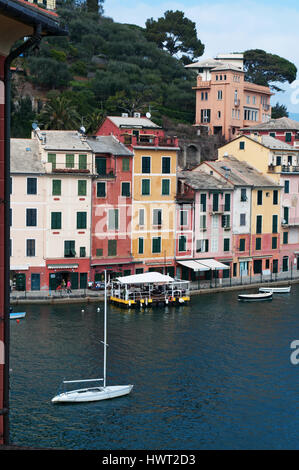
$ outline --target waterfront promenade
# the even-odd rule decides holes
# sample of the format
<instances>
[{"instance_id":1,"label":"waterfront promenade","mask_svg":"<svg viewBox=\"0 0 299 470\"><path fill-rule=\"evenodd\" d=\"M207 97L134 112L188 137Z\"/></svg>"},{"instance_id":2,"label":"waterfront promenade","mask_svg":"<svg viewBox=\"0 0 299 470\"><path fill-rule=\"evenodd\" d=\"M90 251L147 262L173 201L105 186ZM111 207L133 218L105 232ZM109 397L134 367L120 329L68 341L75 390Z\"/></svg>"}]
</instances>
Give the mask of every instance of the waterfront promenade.
<instances>
[{"instance_id":1,"label":"waterfront promenade","mask_svg":"<svg viewBox=\"0 0 299 470\"><path fill-rule=\"evenodd\" d=\"M217 292L252 288L257 288L271 284L284 285L291 283L299 283L299 270L283 272L273 274L260 274L253 276L244 276L237 278L213 278L209 280L199 281L190 282L190 294L193 295L207 294L213 292ZM12 291L10 298L11 305L35 302L40 303L62 303L95 302L104 298L104 290L77 289L68 294L66 291L43 290L39 291Z\"/></svg>"}]
</instances>

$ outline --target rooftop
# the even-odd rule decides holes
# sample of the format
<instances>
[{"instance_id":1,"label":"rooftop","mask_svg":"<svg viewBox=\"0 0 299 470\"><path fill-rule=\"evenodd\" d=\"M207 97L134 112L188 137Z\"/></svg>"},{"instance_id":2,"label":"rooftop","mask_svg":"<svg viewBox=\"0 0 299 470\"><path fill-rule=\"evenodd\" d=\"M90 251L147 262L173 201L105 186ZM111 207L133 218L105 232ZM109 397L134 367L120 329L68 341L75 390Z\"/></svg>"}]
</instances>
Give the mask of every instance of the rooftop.
<instances>
[{"instance_id":1,"label":"rooftop","mask_svg":"<svg viewBox=\"0 0 299 470\"><path fill-rule=\"evenodd\" d=\"M228 189L226 190L232 189L232 185L228 182L222 181L216 178L212 175L210 175L205 172L200 170L194 171L181 171L177 176L192 188L196 190L221 190Z\"/></svg>"},{"instance_id":2,"label":"rooftop","mask_svg":"<svg viewBox=\"0 0 299 470\"><path fill-rule=\"evenodd\" d=\"M207 163L216 170L229 181L233 184L237 186L248 186L259 187L280 186L276 183L273 180L262 173L245 161L240 161L233 156L225 156L223 159Z\"/></svg>"},{"instance_id":3,"label":"rooftop","mask_svg":"<svg viewBox=\"0 0 299 470\"><path fill-rule=\"evenodd\" d=\"M92 151L96 153L106 153L118 156L132 156L133 154L125 145L120 142L113 136L96 136L92 137L88 137L87 142Z\"/></svg>"},{"instance_id":4,"label":"rooftop","mask_svg":"<svg viewBox=\"0 0 299 470\"><path fill-rule=\"evenodd\" d=\"M230 70L238 72L240 72L244 73L244 70L232 64L226 63L220 63L218 60L219 65L211 70L213 71L211 72L216 72L221 71Z\"/></svg>"},{"instance_id":5,"label":"rooftop","mask_svg":"<svg viewBox=\"0 0 299 470\"><path fill-rule=\"evenodd\" d=\"M149 119L145 117L136 117L114 116L107 116L107 118L113 122L117 127L127 127L148 128L160 128L160 127Z\"/></svg>"},{"instance_id":6,"label":"rooftop","mask_svg":"<svg viewBox=\"0 0 299 470\"><path fill-rule=\"evenodd\" d=\"M71 130L70 131L58 130L49 130L45 131L41 131L35 132L45 150L53 150L84 151L90 151L90 148L87 143L86 138L84 139L79 132Z\"/></svg>"},{"instance_id":7,"label":"rooftop","mask_svg":"<svg viewBox=\"0 0 299 470\"><path fill-rule=\"evenodd\" d=\"M26 174L31 173L45 173L44 167L39 158L38 149L38 142L31 139L11 139L10 143L11 147L10 169L11 173L22 173Z\"/></svg>"},{"instance_id":8,"label":"rooftop","mask_svg":"<svg viewBox=\"0 0 299 470\"><path fill-rule=\"evenodd\" d=\"M287 117L283 117L281 118L275 119L271 119L268 121L254 126L242 128L241 130L244 131L270 130L299 130L299 122L291 119Z\"/></svg>"},{"instance_id":9,"label":"rooftop","mask_svg":"<svg viewBox=\"0 0 299 470\"><path fill-rule=\"evenodd\" d=\"M39 6L35 3L31 3L25 0L0 0L0 13L4 16L10 17L28 25L33 26L40 24L42 27L42 32L48 35L66 35L67 31L59 25L59 17L56 12L48 10Z\"/></svg>"},{"instance_id":10,"label":"rooftop","mask_svg":"<svg viewBox=\"0 0 299 470\"><path fill-rule=\"evenodd\" d=\"M241 68L233 64L226 62L209 58L205 60L191 64L185 66L185 68L196 68L194 69L202 68L206 68L211 69L211 71L233 70L234 71L240 72L244 72Z\"/></svg>"},{"instance_id":11,"label":"rooftop","mask_svg":"<svg viewBox=\"0 0 299 470\"><path fill-rule=\"evenodd\" d=\"M292 146L287 143L268 135L264 135L260 136L251 135L246 137L257 142L270 149L277 150L281 150L296 151L296 148Z\"/></svg>"}]
</instances>

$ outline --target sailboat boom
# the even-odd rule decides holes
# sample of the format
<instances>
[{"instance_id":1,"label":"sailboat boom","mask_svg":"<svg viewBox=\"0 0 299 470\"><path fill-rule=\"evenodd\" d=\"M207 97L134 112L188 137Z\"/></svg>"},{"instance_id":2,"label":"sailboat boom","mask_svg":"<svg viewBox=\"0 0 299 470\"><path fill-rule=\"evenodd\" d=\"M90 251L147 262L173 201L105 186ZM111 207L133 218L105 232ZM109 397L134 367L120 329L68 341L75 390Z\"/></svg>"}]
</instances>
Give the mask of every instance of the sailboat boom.
<instances>
[{"instance_id":1,"label":"sailboat boom","mask_svg":"<svg viewBox=\"0 0 299 470\"><path fill-rule=\"evenodd\" d=\"M102 381L105 379L101 378L96 378L98 379L87 379L77 380L65 381L61 382L65 384L70 383L74 383L85 382L89 382Z\"/></svg>"}]
</instances>

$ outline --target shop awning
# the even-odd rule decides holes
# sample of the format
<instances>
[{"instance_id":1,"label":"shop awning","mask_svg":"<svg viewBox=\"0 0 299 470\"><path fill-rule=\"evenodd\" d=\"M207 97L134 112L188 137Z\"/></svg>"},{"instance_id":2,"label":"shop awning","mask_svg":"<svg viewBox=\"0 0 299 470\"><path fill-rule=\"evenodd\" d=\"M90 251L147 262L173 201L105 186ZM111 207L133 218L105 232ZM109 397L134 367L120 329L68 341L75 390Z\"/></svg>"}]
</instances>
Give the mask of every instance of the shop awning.
<instances>
[{"instance_id":1,"label":"shop awning","mask_svg":"<svg viewBox=\"0 0 299 470\"><path fill-rule=\"evenodd\" d=\"M201 259L199 260L178 261L178 263L195 271L201 271L216 270L229 269L230 267L222 263L217 261L214 259Z\"/></svg>"},{"instance_id":2,"label":"shop awning","mask_svg":"<svg viewBox=\"0 0 299 470\"><path fill-rule=\"evenodd\" d=\"M46 267L49 269L77 269L79 265L77 264L50 264Z\"/></svg>"},{"instance_id":3,"label":"shop awning","mask_svg":"<svg viewBox=\"0 0 299 470\"><path fill-rule=\"evenodd\" d=\"M230 269L230 267L214 259L203 259L205 260L200 260L200 263L206 266L210 269L215 270Z\"/></svg>"},{"instance_id":4,"label":"shop awning","mask_svg":"<svg viewBox=\"0 0 299 470\"><path fill-rule=\"evenodd\" d=\"M23 266L19 265L20 266L15 266L11 265L10 267L10 271L14 271L29 270L29 266L27 265Z\"/></svg>"},{"instance_id":5,"label":"shop awning","mask_svg":"<svg viewBox=\"0 0 299 470\"><path fill-rule=\"evenodd\" d=\"M178 261L179 264L190 269L194 270L195 272L200 271L208 271L211 269L194 260L190 260L188 261Z\"/></svg>"},{"instance_id":6,"label":"shop awning","mask_svg":"<svg viewBox=\"0 0 299 470\"><path fill-rule=\"evenodd\" d=\"M128 276L120 277L117 278L118 281L123 284L135 284L156 283L167 283L172 282L175 280L173 278L167 275L164 275L158 272L146 272L148 273L137 274Z\"/></svg>"}]
</instances>

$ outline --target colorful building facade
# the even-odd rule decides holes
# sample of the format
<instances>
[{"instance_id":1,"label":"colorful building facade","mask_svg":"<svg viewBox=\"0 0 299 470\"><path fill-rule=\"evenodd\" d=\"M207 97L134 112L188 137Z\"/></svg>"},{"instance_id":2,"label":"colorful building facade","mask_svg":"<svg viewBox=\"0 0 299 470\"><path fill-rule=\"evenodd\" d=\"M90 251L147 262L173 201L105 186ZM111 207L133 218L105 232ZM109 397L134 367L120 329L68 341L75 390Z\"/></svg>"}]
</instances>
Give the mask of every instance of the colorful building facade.
<instances>
[{"instance_id":1,"label":"colorful building facade","mask_svg":"<svg viewBox=\"0 0 299 470\"><path fill-rule=\"evenodd\" d=\"M133 163L132 202L132 227L131 231L132 243L132 256L140 266L136 268L138 273L152 270L174 274L174 265L173 254L175 250L175 218L176 176L178 143L176 138L167 137L162 129L147 118L142 117L137 114L133 117L122 116L118 117L108 116L98 130L97 135L114 135L134 153Z\"/></svg>"},{"instance_id":2,"label":"colorful building facade","mask_svg":"<svg viewBox=\"0 0 299 470\"><path fill-rule=\"evenodd\" d=\"M91 245L91 278L93 282L103 280L104 270L108 270L108 278L130 274L134 272L134 261L131 251L132 196L132 188L133 154L113 136L97 136L88 139L88 143L93 153L95 168L92 183Z\"/></svg>"},{"instance_id":3,"label":"colorful building facade","mask_svg":"<svg viewBox=\"0 0 299 470\"><path fill-rule=\"evenodd\" d=\"M263 135L267 135L295 147L299 147L299 122L286 117L282 117L277 119L270 119L269 121L258 124L259 125L249 126L239 130L243 135L249 135L251 134L263 136Z\"/></svg>"},{"instance_id":4,"label":"colorful building facade","mask_svg":"<svg viewBox=\"0 0 299 470\"><path fill-rule=\"evenodd\" d=\"M268 121L271 116L271 111L270 100L272 93L268 87L258 85L245 81L244 77L245 73L243 69L243 59L242 54L232 54L228 57L218 57L215 59L209 59L186 66L198 72L197 79L197 83L194 88L196 93L196 112L195 125L205 130L210 134L219 134L224 136L227 141L239 133L240 129L251 125Z\"/></svg>"},{"instance_id":5,"label":"colorful building facade","mask_svg":"<svg viewBox=\"0 0 299 470\"><path fill-rule=\"evenodd\" d=\"M279 247L278 249L273 248L273 273L281 271L286 272L298 269L299 233L298 207L299 161L299 150L281 140L276 139L268 135L247 136L243 135L237 138L219 149L218 154L220 160L224 161L227 155L234 155L238 160L248 162L281 187L279 192L266 191L266 196L261 196L268 206L269 214L256 213L265 222L265 215L268 219L267 223L268 238L264 236L264 246L259 250L268 250L277 243ZM256 223L252 228L252 232L258 239L260 238L256 232ZM276 215L278 227L276 235L273 230L276 226ZM262 210L256 202L255 210ZM257 202L258 195L254 198ZM274 220L269 220L270 215ZM261 242L257 241L258 247Z\"/></svg>"},{"instance_id":6,"label":"colorful building facade","mask_svg":"<svg viewBox=\"0 0 299 470\"><path fill-rule=\"evenodd\" d=\"M177 232L186 239L187 252L183 254L179 244L176 254L177 267L176 272L177 277L194 280L211 278L211 271L207 266L211 267L214 260L221 261L222 265L221 273L228 274L230 270L226 266L230 268L232 245L231 227L233 210L233 185L222 178L215 178L212 169L207 170L204 162L192 171L184 171L179 174L177 202L177 219L180 223L179 228L185 222L184 232ZM192 261L201 261L205 263L204 268L198 268ZM192 219L188 223L188 216ZM219 274L217 269L215 276Z\"/></svg>"}]
</instances>

